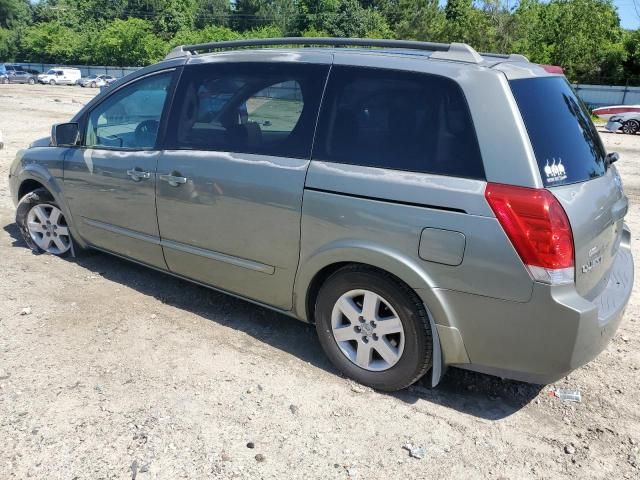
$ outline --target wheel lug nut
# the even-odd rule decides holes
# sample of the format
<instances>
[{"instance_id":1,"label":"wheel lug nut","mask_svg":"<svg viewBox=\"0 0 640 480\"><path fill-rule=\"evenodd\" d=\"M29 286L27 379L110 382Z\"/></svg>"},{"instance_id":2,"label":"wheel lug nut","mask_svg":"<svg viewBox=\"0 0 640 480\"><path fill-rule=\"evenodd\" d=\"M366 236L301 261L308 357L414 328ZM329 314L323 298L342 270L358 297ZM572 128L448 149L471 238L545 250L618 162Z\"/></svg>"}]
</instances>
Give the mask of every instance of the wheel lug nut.
<instances>
[{"instance_id":1,"label":"wheel lug nut","mask_svg":"<svg viewBox=\"0 0 640 480\"><path fill-rule=\"evenodd\" d=\"M359 316L358 320L360 321L358 322L365 323L365 320L363 316Z\"/></svg>"},{"instance_id":2,"label":"wheel lug nut","mask_svg":"<svg viewBox=\"0 0 640 480\"><path fill-rule=\"evenodd\" d=\"M378 335L374 333L372 336L373 340L376 341L378 340Z\"/></svg>"},{"instance_id":3,"label":"wheel lug nut","mask_svg":"<svg viewBox=\"0 0 640 480\"><path fill-rule=\"evenodd\" d=\"M370 323L370 324L374 329L376 326L376 325L375 321L372 320Z\"/></svg>"},{"instance_id":4,"label":"wheel lug nut","mask_svg":"<svg viewBox=\"0 0 640 480\"><path fill-rule=\"evenodd\" d=\"M369 340L367 336L363 336L362 339L364 343L368 343Z\"/></svg>"},{"instance_id":5,"label":"wheel lug nut","mask_svg":"<svg viewBox=\"0 0 640 480\"><path fill-rule=\"evenodd\" d=\"M361 327L359 326L355 326L354 329L356 333L362 332L361 331Z\"/></svg>"}]
</instances>

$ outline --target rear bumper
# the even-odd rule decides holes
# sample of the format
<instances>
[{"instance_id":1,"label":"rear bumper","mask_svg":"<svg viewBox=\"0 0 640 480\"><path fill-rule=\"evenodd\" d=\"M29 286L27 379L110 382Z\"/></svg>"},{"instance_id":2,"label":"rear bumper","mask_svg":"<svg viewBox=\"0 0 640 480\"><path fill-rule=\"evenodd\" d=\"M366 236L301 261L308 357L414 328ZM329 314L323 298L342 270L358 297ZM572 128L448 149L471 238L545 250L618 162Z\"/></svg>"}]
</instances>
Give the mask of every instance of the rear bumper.
<instances>
[{"instance_id":1,"label":"rear bumper","mask_svg":"<svg viewBox=\"0 0 640 480\"><path fill-rule=\"evenodd\" d=\"M597 298L590 302L579 295L573 286L551 287L540 284L535 285L532 298L528 303L511 302L450 291L440 292L447 302L450 317L459 331L470 363L453 365L506 378L541 384L553 383L596 357L606 346L618 329L631 294L634 278L634 268L627 230L611 271L607 286ZM447 364L447 351L443 348L444 359Z\"/></svg>"}]
</instances>

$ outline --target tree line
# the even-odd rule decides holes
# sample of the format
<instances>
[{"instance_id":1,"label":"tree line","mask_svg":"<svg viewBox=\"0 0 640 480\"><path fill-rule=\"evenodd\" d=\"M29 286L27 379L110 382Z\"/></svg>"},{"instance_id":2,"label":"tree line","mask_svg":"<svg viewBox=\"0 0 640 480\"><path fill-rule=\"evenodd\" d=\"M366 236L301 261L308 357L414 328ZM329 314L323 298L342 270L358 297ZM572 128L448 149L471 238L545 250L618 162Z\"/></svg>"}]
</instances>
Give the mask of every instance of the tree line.
<instances>
[{"instance_id":1,"label":"tree line","mask_svg":"<svg viewBox=\"0 0 640 480\"><path fill-rule=\"evenodd\" d=\"M506 0L449 0L443 5L437 0L45 0L33 4L28 0L0 0L0 61L23 61L48 63L140 66L159 61L174 45L246 38L289 36L323 36L412 39L439 42L467 42L479 51L524 54L534 62L562 66L570 80L585 83L640 85L640 32L621 29L617 11L611 0L522 0L514 6Z\"/></svg>"}]
</instances>

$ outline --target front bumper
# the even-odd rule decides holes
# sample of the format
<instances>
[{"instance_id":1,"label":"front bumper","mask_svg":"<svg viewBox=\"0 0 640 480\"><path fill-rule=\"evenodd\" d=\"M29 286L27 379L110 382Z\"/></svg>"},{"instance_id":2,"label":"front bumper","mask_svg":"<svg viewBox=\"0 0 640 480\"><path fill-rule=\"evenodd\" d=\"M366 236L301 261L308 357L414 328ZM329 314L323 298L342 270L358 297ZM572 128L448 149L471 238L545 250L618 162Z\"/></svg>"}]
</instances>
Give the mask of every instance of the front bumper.
<instances>
[{"instance_id":1,"label":"front bumper","mask_svg":"<svg viewBox=\"0 0 640 480\"><path fill-rule=\"evenodd\" d=\"M620 131L622 127L622 123L618 121L613 121L609 120L605 126L605 129L609 131L609 132L616 133Z\"/></svg>"},{"instance_id":2,"label":"front bumper","mask_svg":"<svg viewBox=\"0 0 640 480\"><path fill-rule=\"evenodd\" d=\"M604 349L619 327L632 290L634 278L634 265L629 243L630 234L627 229L611 270L607 286L597 298L590 302L578 294L573 285L554 287L538 284L534 286L532 298L528 303L511 302L458 292L448 291L441 292L446 300L450 320L459 331L470 363L454 365L472 370L512 379L541 384L553 383L593 359ZM443 347L445 362L448 354Z\"/></svg>"}]
</instances>

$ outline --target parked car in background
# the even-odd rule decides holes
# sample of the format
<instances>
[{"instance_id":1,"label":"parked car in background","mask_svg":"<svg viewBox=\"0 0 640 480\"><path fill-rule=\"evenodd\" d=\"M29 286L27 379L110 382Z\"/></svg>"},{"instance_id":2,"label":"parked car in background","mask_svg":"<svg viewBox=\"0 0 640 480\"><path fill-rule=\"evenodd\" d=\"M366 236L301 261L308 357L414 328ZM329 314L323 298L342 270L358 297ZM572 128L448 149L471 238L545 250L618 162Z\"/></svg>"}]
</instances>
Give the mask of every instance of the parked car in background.
<instances>
[{"instance_id":1,"label":"parked car in background","mask_svg":"<svg viewBox=\"0 0 640 480\"><path fill-rule=\"evenodd\" d=\"M109 75L89 75L89 76L81 78L78 82L79 85L83 87L89 87L93 88L102 87L111 83L117 79Z\"/></svg>"},{"instance_id":2,"label":"parked car in background","mask_svg":"<svg viewBox=\"0 0 640 480\"><path fill-rule=\"evenodd\" d=\"M36 77L42 73L41 71L34 69L30 68L20 67L20 70L24 71L36 76Z\"/></svg>"},{"instance_id":3,"label":"parked car in background","mask_svg":"<svg viewBox=\"0 0 640 480\"><path fill-rule=\"evenodd\" d=\"M81 77L81 72L78 68L61 67L57 67L51 69L45 73L37 76L39 83L54 85L75 85Z\"/></svg>"},{"instance_id":4,"label":"parked car in background","mask_svg":"<svg viewBox=\"0 0 640 480\"><path fill-rule=\"evenodd\" d=\"M25 71L19 70L8 70L7 75L8 83L26 84L33 85L38 82L36 81L38 80L37 76Z\"/></svg>"},{"instance_id":5,"label":"parked car in background","mask_svg":"<svg viewBox=\"0 0 640 480\"><path fill-rule=\"evenodd\" d=\"M604 120L608 120L613 117L623 114L636 113L640 113L640 105L615 105L611 106L605 106L596 108L592 110L592 114Z\"/></svg>"},{"instance_id":6,"label":"parked car in background","mask_svg":"<svg viewBox=\"0 0 640 480\"><path fill-rule=\"evenodd\" d=\"M50 136L19 152L9 171L10 194L17 207L16 220L25 241L33 250L62 256L85 247L101 250L247 299L315 325L320 343L334 365L345 375L377 389L391 391L407 387L430 370L433 386L449 365L534 383L552 383L596 357L607 345L620 324L633 287L634 266L630 247L631 234L624 221L629 206L615 165L618 155L606 152L588 112L563 75L548 72L519 55L480 54L467 45L365 39L289 38L234 41L178 47L162 62L132 73L95 97L67 123L55 125ZM337 48L261 48L265 46L324 45Z\"/></svg>"},{"instance_id":7,"label":"parked car in background","mask_svg":"<svg viewBox=\"0 0 640 480\"><path fill-rule=\"evenodd\" d=\"M39 75L41 72L37 70L25 67L21 65L9 64L0 64L0 74L6 74L8 75L12 73L19 72L25 72L31 74L35 76Z\"/></svg>"},{"instance_id":8,"label":"parked car in background","mask_svg":"<svg viewBox=\"0 0 640 480\"><path fill-rule=\"evenodd\" d=\"M640 130L640 112L631 112L627 113L623 113L614 115L610 117L605 127L609 131L615 133L620 132L627 134L637 134Z\"/></svg>"},{"instance_id":9,"label":"parked car in background","mask_svg":"<svg viewBox=\"0 0 640 480\"><path fill-rule=\"evenodd\" d=\"M6 66L4 64L0 64L0 84L3 84L8 83L8 78Z\"/></svg>"}]
</instances>

